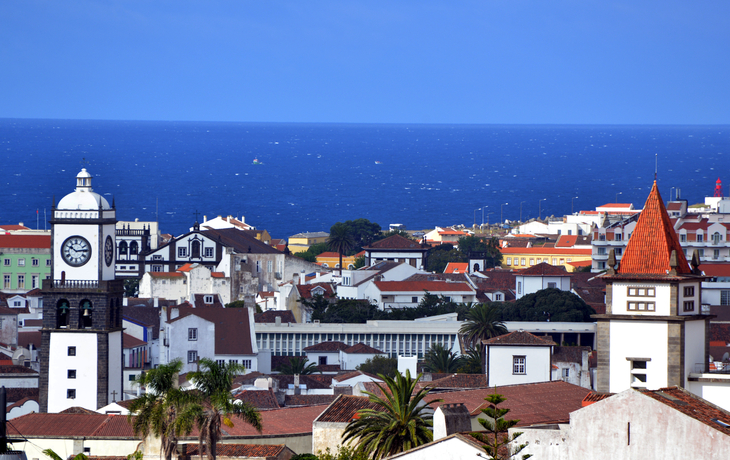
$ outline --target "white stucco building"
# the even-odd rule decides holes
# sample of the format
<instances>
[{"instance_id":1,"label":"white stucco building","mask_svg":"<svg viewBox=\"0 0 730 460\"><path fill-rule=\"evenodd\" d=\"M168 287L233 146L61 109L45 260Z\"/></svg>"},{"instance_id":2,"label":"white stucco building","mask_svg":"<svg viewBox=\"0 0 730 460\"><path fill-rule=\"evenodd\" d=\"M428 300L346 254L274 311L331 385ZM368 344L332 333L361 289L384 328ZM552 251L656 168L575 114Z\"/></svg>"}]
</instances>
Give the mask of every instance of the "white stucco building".
<instances>
[{"instance_id":1,"label":"white stucco building","mask_svg":"<svg viewBox=\"0 0 730 460\"><path fill-rule=\"evenodd\" d=\"M487 386L500 386L551 381L551 356L553 348L556 344L552 340L536 336L528 332L519 330L483 341Z\"/></svg>"}]
</instances>

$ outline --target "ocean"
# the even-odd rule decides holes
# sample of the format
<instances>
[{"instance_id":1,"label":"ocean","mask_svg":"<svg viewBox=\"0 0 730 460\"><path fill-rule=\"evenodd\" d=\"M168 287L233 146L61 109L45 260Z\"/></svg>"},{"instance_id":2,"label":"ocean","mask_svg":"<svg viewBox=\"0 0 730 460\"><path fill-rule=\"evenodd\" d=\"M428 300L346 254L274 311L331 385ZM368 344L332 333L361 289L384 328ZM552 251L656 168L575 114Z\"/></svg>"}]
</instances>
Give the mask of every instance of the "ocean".
<instances>
[{"instance_id":1,"label":"ocean","mask_svg":"<svg viewBox=\"0 0 730 460\"><path fill-rule=\"evenodd\" d=\"M245 221L281 239L304 231L326 231L336 222L366 217L386 229L390 223L402 223L409 229L510 220L562 215L612 202L630 202L641 208L653 183L656 160L659 189L665 201L678 195L693 204L712 196L717 178L725 179L724 192L728 195L730 182L730 126L424 125L241 123L0 119L0 150L2 154L0 197L0 225L22 222L31 228L47 228L52 203L75 189L75 176L83 166L94 176L93 189L116 203L118 220L159 220L162 232L178 235L186 232L196 219L196 212L209 217L224 215L245 216Z\"/></svg>"}]
</instances>

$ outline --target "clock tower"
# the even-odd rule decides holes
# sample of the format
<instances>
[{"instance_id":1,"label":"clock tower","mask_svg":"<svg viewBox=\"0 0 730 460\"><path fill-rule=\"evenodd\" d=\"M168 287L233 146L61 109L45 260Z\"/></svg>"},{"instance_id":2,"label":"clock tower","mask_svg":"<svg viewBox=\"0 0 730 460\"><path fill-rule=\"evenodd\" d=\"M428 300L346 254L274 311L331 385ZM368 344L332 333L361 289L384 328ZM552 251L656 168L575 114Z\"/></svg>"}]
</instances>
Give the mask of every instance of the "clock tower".
<instances>
[{"instance_id":1,"label":"clock tower","mask_svg":"<svg viewBox=\"0 0 730 460\"><path fill-rule=\"evenodd\" d=\"M123 280L115 280L115 238L116 210L106 199L92 190L90 174L83 168L76 178L76 190L66 196L52 209L51 227L52 263L51 278L43 281L43 322L41 351L40 412L59 412L76 405L93 411L117 399L122 400L122 310Z\"/></svg>"}]
</instances>

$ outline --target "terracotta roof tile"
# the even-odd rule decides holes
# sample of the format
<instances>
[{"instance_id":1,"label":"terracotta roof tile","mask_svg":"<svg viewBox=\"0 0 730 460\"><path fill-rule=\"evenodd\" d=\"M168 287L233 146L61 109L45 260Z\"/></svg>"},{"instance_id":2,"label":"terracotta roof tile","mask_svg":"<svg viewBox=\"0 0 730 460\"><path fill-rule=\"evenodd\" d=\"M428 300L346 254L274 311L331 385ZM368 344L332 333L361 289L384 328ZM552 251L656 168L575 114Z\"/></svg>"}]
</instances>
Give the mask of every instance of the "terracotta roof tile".
<instances>
[{"instance_id":1,"label":"terracotta roof tile","mask_svg":"<svg viewBox=\"0 0 730 460\"><path fill-rule=\"evenodd\" d=\"M171 321L173 323L191 315L197 316L215 324L215 354L253 355L253 350L251 342L248 309L228 308L189 308L181 307L179 310L179 316Z\"/></svg>"},{"instance_id":2,"label":"terracotta roof tile","mask_svg":"<svg viewBox=\"0 0 730 460\"><path fill-rule=\"evenodd\" d=\"M286 445L246 444L230 444L218 443L216 449L216 456L248 458L270 458L279 457L283 451L287 449ZM199 444L194 443L186 444L186 455L190 458L196 458L200 455L199 448ZM203 445L203 455L206 455L206 445Z\"/></svg>"},{"instance_id":3,"label":"terracotta roof tile","mask_svg":"<svg viewBox=\"0 0 730 460\"><path fill-rule=\"evenodd\" d=\"M350 348L347 344L337 341L327 341L305 347L302 351L323 352L336 352Z\"/></svg>"},{"instance_id":4,"label":"terracotta roof tile","mask_svg":"<svg viewBox=\"0 0 730 460\"><path fill-rule=\"evenodd\" d=\"M235 395L235 399L241 400L250 404L254 407L261 410L276 409L280 407L274 394L272 389L265 390L244 390Z\"/></svg>"},{"instance_id":5,"label":"terracotta roof tile","mask_svg":"<svg viewBox=\"0 0 730 460\"><path fill-rule=\"evenodd\" d=\"M126 349L139 347L147 344L148 343L126 333L123 333L123 348Z\"/></svg>"},{"instance_id":6,"label":"terracotta roof tile","mask_svg":"<svg viewBox=\"0 0 730 460\"><path fill-rule=\"evenodd\" d=\"M249 436L258 438L262 436L277 436L293 434L305 434L312 433L312 424L314 420L322 411L325 406L321 405L317 406L307 406L275 409L260 412L263 429L261 433L238 417L231 417L234 423L234 427L225 427L226 433L231 436Z\"/></svg>"},{"instance_id":7,"label":"terracotta roof tile","mask_svg":"<svg viewBox=\"0 0 730 460\"><path fill-rule=\"evenodd\" d=\"M383 352L379 350L362 343L358 343L344 350L345 353L352 354L383 354Z\"/></svg>"},{"instance_id":8,"label":"terracotta roof tile","mask_svg":"<svg viewBox=\"0 0 730 460\"><path fill-rule=\"evenodd\" d=\"M372 374L368 373L358 370L342 374L332 378L333 381L340 382L363 375L373 379L381 380L378 377Z\"/></svg>"},{"instance_id":9,"label":"terracotta roof tile","mask_svg":"<svg viewBox=\"0 0 730 460\"><path fill-rule=\"evenodd\" d=\"M484 344L493 345L511 344L518 345L531 345L556 346L555 342L548 338L544 338L536 336L526 331L515 331L482 341Z\"/></svg>"},{"instance_id":10,"label":"terracotta roof tile","mask_svg":"<svg viewBox=\"0 0 730 460\"><path fill-rule=\"evenodd\" d=\"M691 274L691 270L685 257L662 200L655 181L619 265L618 274L635 274L666 275L670 269L670 258L672 251L676 251L677 263L677 274Z\"/></svg>"},{"instance_id":11,"label":"terracotta roof tile","mask_svg":"<svg viewBox=\"0 0 730 460\"><path fill-rule=\"evenodd\" d=\"M39 249L50 249L51 245L51 235L24 235L4 234L0 234L0 248L16 248Z\"/></svg>"},{"instance_id":12,"label":"terracotta roof tile","mask_svg":"<svg viewBox=\"0 0 730 460\"><path fill-rule=\"evenodd\" d=\"M156 278L183 278L186 276L182 273L176 272L147 272L151 277Z\"/></svg>"},{"instance_id":13,"label":"terracotta roof tile","mask_svg":"<svg viewBox=\"0 0 730 460\"><path fill-rule=\"evenodd\" d=\"M363 248L365 249L395 249L419 251L426 251L427 248L422 247L420 243L409 239L399 235L394 235L373 243L368 247Z\"/></svg>"},{"instance_id":14,"label":"terracotta roof tile","mask_svg":"<svg viewBox=\"0 0 730 460\"><path fill-rule=\"evenodd\" d=\"M488 388L485 375L481 374L463 374L457 373L452 375L429 382L424 382L423 386L428 387L442 389L465 389Z\"/></svg>"},{"instance_id":15,"label":"terracotta roof tile","mask_svg":"<svg viewBox=\"0 0 730 460\"><path fill-rule=\"evenodd\" d=\"M678 411L707 425L727 435L730 435L730 412L724 410L714 405L703 399L693 395L684 389L675 386L670 388L664 388L652 391L642 391L643 394L667 405ZM717 423L717 419L725 424L723 425Z\"/></svg>"},{"instance_id":16,"label":"terracotta roof tile","mask_svg":"<svg viewBox=\"0 0 730 460\"><path fill-rule=\"evenodd\" d=\"M358 411L362 409L378 409L380 406L374 403L370 402L368 397L364 396L340 395L315 419L315 422L324 422L349 423L355 416Z\"/></svg>"},{"instance_id":17,"label":"terracotta roof tile","mask_svg":"<svg viewBox=\"0 0 730 460\"><path fill-rule=\"evenodd\" d=\"M471 286L465 282L420 281L376 281L374 283L381 292L419 292L427 291L431 293L442 292L475 292Z\"/></svg>"},{"instance_id":18,"label":"terracotta roof tile","mask_svg":"<svg viewBox=\"0 0 730 460\"><path fill-rule=\"evenodd\" d=\"M444 273L468 273L469 263L453 262L449 262L444 270Z\"/></svg>"},{"instance_id":19,"label":"terracotta roof tile","mask_svg":"<svg viewBox=\"0 0 730 460\"><path fill-rule=\"evenodd\" d=\"M32 413L14 419L8 427L8 434L32 437L42 436L51 437L90 437L101 436L109 438L122 437L130 438L134 437L132 428L127 421L127 417L118 415L104 415L93 413Z\"/></svg>"},{"instance_id":20,"label":"terracotta roof tile","mask_svg":"<svg viewBox=\"0 0 730 460\"><path fill-rule=\"evenodd\" d=\"M568 277L570 276L562 267L554 266L544 262L542 262L533 266L516 273L520 276L563 276Z\"/></svg>"},{"instance_id":21,"label":"terracotta roof tile","mask_svg":"<svg viewBox=\"0 0 730 460\"><path fill-rule=\"evenodd\" d=\"M288 407L299 406L328 405L333 402L336 397L335 395L303 395L285 395L285 406Z\"/></svg>"},{"instance_id":22,"label":"terracotta roof tile","mask_svg":"<svg viewBox=\"0 0 730 460\"><path fill-rule=\"evenodd\" d=\"M296 320L292 311L290 310L269 310L264 312L256 314L254 318L255 323L275 323L277 317L281 318L281 324L296 323Z\"/></svg>"}]
</instances>

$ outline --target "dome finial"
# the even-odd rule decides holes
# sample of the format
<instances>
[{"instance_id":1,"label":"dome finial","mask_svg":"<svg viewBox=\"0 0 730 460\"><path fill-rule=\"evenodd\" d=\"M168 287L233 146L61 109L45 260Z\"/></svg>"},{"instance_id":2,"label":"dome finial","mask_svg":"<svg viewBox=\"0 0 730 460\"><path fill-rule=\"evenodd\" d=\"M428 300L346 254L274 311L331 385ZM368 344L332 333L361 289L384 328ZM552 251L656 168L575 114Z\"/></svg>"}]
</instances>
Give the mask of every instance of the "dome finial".
<instances>
[{"instance_id":1,"label":"dome finial","mask_svg":"<svg viewBox=\"0 0 730 460\"><path fill-rule=\"evenodd\" d=\"M76 191L93 191L91 187L91 178L92 178L91 174L87 172L86 168L82 168L82 169L76 177L77 181Z\"/></svg>"}]
</instances>

